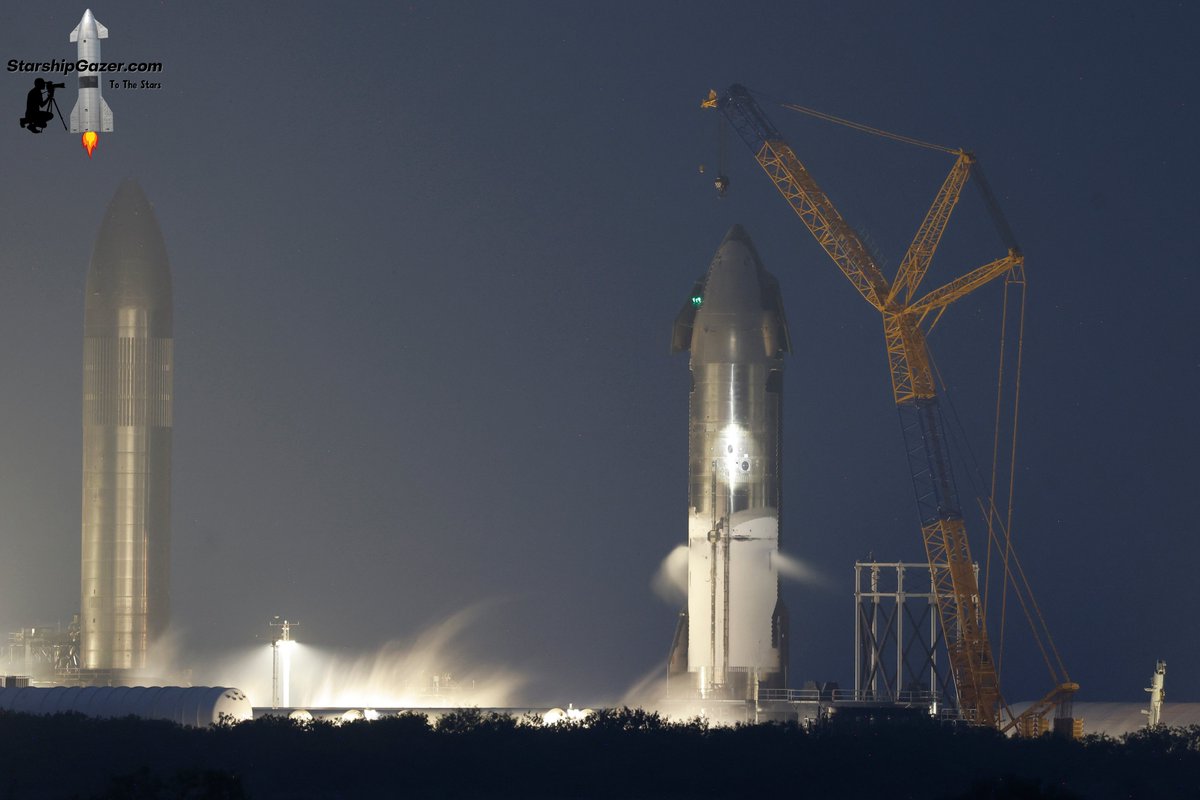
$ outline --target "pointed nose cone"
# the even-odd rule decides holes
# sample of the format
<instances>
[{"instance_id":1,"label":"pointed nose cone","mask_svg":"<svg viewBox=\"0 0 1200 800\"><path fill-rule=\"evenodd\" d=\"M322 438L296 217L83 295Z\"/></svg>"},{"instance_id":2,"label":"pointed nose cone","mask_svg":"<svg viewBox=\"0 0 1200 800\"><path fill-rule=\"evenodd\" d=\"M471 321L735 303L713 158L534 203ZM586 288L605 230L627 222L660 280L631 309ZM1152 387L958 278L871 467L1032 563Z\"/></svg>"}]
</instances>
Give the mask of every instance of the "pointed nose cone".
<instances>
[{"instance_id":1,"label":"pointed nose cone","mask_svg":"<svg viewBox=\"0 0 1200 800\"><path fill-rule=\"evenodd\" d=\"M762 283L760 275L764 270L753 244L745 230L739 225L734 225L727 234L719 247L707 273L701 307L697 311L697 322L711 324L755 317L761 308Z\"/></svg>"},{"instance_id":2,"label":"pointed nose cone","mask_svg":"<svg viewBox=\"0 0 1200 800\"><path fill-rule=\"evenodd\" d=\"M690 346L693 363L750 363L776 360L791 349L777 281L764 267L747 232L739 225L733 225L721 243L705 277L699 284L699 293L690 298L695 309Z\"/></svg>"},{"instance_id":3,"label":"pointed nose cone","mask_svg":"<svg viewBox=\"0 0 1200 800\"><path fill-rule=\"evenodd\" d=\"M114 335L119 322L133 314L150 327L149 336L169 338L172 334L171 278L164 242L151 206L137 182L131 178L122 182L108 207L95 242L87 278L85 306L85 336Z\"/></svg>"}]
</instances>

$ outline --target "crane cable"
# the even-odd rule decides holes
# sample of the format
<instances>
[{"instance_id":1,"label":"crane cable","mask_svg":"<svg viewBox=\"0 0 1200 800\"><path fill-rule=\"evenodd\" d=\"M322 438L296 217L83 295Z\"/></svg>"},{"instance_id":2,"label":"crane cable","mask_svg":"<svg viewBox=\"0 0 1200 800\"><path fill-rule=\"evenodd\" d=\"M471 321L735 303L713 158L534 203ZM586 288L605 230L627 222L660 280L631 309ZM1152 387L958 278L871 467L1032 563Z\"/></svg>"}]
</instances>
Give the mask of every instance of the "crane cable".
<instances>
[{"instance_id":1,"label":"crane cable","mask_svg":"<svg viewBox=\"0 0 1200 800\"><path fill-rule=\"evenodd\" d=\"M1015 549L1010 549L1010 560L1005 565L1005 576L1001 579L1006 585L1011 581L1015 595L1024 613L1032 635L1049 673L1054 680L1062 680L1053 665L1051 655L1063 677L1068 675ZM952 423L951 431L957 431L969 462L974 468L967 471L967 475L973 485L981 513L990 518L988 529L989 539L988 545L989 555L993 546L998 552L1002 546L999 537L990 523L990 519L995 519L1007 541L1009 534L992 497L988 497L985 504L979 466L939 367L930 354L930 364L940 390L938 395L945 399ZM982 609L982 618L985 624L988 617L986 602ZM985 576L985 588L989 581ZM997 662L997 674L1000 666Z\"/></svg>"},{"instance_id":2,"label":"crane cable","mask_svg":"<svg viewBox=\"0 0 1200 800\"><path fill-rule=\"evenodd\" d=\"M1015 596L1019 602L1028 622L1036 644L1042 656L1049 673L1053 680L1060 681L1068 677L1064 664L1030 586L1022 564L1014 550L1010 561L1016 568L1016 572L1006 567L1006 579L1012 582ZM1047 643L1061 673L1056 672L1046 649ZM982 498L977 498L981 513L987 513ZM1038 633L1038 627L1033 618L1034 613L1042 628L1042 635ZM999 516L997 508L991 503L991 513ZM997 537L993 542L999 550L1000 543ZM1023 584L1024 594L1019 590ZM997 522L1003 529L1003 522ZM1032 605L1033 614L1029 611ZM1046 641L1042 641L1043 633ZM1019 575L1021 583L1017 581Z\"/></svg>"},{"instance_id":3,"label":"crane cable","mask_svg":"<svg viewBox=\"0 0 1200 800\"><path fill-rule=\"evenodd\" d=\"M1001 670L1006 629L1007 590L1010 582L1033 633L1035 640L1052 678L1059 681L1069 680L1069 675L1012 542L1011 533L1014 509L1015 472L1023 353L1023 339L1026 304L1026 283L1023 270L1018 277L1009 276L1005 282L1000 339L1000 363L998 372L995 426L994 430L991 487L986 509L980 497L980 509L987 519L988 543L987 565L985 569L984 617L988 612L987 593L990 586L990 564L993 546L998 554L1003 551L1000 635L996 657L997 672ZM996 504L996 487L999 469L998 459L1003 402L1005 353L1010 291L1015 285L1020 287L1020 302L1017 316L1016 355L1013 373L1012 426L1009 455L1008 493L1004 521ZM1003 543L995 529L1000 526ZM1051 654L1058 670L1051 662Z\"/></svg>"},{"instance_id":4,"label":"crane cable","mask_svg":"<svg viewBox=\"0 0 1200 800\"><path fill-rule=\"evenodd\" d=\"M1009 575L1009 561L1012 556L1011 530L1014 498L1013 493L1015 474L1015 456L1020 394L1020 374L1023 345L1023 335L1026 289L1025 281L1020 280L1021 302L1019 318L1018 343L1015 370L1012 422L1012 436L1009 458L1009 480L1006 519L1004 525L1003 575ZM1000 359L998 371L996 413L994 433L990 500L992 513L999 513L995 505L1002 404L1004 383L1004 354L1008 317L1009 291L1013 283L1011 276L1005 280L1001 328ZM998 668L1003 659L1004 650L1008 583L1005 578L1002 582L1000 637L997 659ZM991 517L989 514L989 538L994 535ZM991 545L989 541L989 557Z\"/></svg>"},{"instance_id":5,"label":"crane cable","mask_svg":"<svg viewBox=\"0 0 1200 800\"><path fill-rule=\"evenodd\" d=\"M960 154L962 150L941 145L894 133L843 118L807 107L791 103L779 103L784 108L812 116L816 118L866 133L921 147L954 155Z\"/></svg>"},{"instance_id":6,"label":"crane cable","mask_svg":"<svg viewBox=\"0 0 1200 800\"><path fill-rule=\"evenodd\" d=\"M1003 395L1005 374L1009 291L1009 282L1006 278L1001 317L995 412L989 497L989 504L986 515L988 538L984 573L985 577L983 605L986 611L989 605L993 543L998 542L994 527L996 520L996 509L995 504L1003 404ZM1007 559L1008 551L1011 547L1011 540L1006 537L1005 570L1001 582L1002 593L999 638L996 660L998 671L1002 665L1006 625L1007 575ZM1024 284L1022 284L1022 297L1024 297Z\"/></svg>"},{"instance_id":7,"label":"crane cable","mask_svg":"<svg viewBox=\"0 0 1200 800\"><path fill-rule=\"evenodd\" d=\"M1017 349L1014 377L1014 387L1011 440L1010 445L1007 507L1005 521L1000 523L1004 537L1004 554L1003 565L1005 576L1009 578L1012 574L1009 565L1010 559L1015 563L1023 585L1060 671L1061 677L1050 668L1051 674L1058 680L1069 680L1069 676L1045 619L1012 544L1011 531L1013 515L1017 436L1019 417L1021 373L1026 295L1026 285L1023 274L1019 277L1006 279L1005 308L1007 312L1008 290L1013 285L1020 285L1020 306L1018 318ZM1001 637L998 666L1003 655L1004 617L1008 582L1004 581L1004 590L1002 594ZM994 488L996 477L995 453L994 453L992 482L993 494L990 500L990 516L1000 516L994 501ZM1013 579L1014 592L1024 605L1020 592L1021 586ZM989 521L989 533L999 550L1000 544ZM998 427L993 441L998 444ZM997 391L999 396L1002 384L998 384Z\"/></svg>"},{"instance_id":8,"label":"crane cable","mask_svg":"<svg viewBox=\"0 0 1200 800\"><path fill-rule=\"evenodd\" d=\"M785 102L772 98L783 108L805 114L815 118L865 133L924 148L957 156L962 155L965 151L960 148L954 148L891 132L794 103ZM972 160L971 169L975 184L981 195L998 235L1006 247L1017 253L1021 252L1015 236L994 194L978 160Z\"/></svg>"},{"instance_id":9,"label":"crane cable","mask_svg":"<svg viewBox=\"0 0 1200 800\"><path fill-rule=\"evenodd\" d=\"M719 175L727 175L728 163L728 122L723 115L717 115L717 166Z\"/></svg>"},{"instance_id":10,"label":"crane cable","mask_svg":"<svg viewBox=\"0 0 1200 800\"><path fill-rule=\"evenodd\" d=\"M895 133L797 104L788 102L757 92L752 93L779 104L783 108L801 113L818 119L872 135L923 148L958 156L966 154L964 149L950 147ZM1011 227L1003 213L978 161L972 160L971 170L997 232L1006 247L1017 254L1021 251ZM716 96L714 91L708 100L716 107Z\"/></svg>"},{"instance_id":11,"label":"crane cable","mask_svg":"<svg viewBox=\"0 0 1200 800\"><path fill-rule=\"evenodd\" d=\"M729 187L730 183L728 172L728 122L723 114L717 114L716 118L717 160L717 175L714 181L714 186L717 190L719 197L724 197Z\"/></svg>"}]
</instances>

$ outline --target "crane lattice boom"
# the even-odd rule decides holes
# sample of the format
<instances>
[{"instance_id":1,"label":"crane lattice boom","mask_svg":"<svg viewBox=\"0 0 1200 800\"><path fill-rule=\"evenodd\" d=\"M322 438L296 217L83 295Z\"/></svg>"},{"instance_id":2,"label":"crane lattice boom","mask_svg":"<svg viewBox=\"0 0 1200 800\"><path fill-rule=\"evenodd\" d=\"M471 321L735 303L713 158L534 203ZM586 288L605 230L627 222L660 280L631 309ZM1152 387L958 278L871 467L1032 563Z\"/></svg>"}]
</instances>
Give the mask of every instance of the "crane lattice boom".
<instances>
[{"instance_id":1,"label":"crane lattice boom","mask_svg":"<svg viewBox=\"0 0 1200 800\"><path fill-rule=\"evenodd\" d=\"M932 365L921 325L927 317L996 278L1023 271L1023 256L1012 246L1005 255L913 301L976 160L969 152L953 151L957 158L902 260L895 279L889 283L852 227L848 224L744 86L733 85L723 96L711 91L703 106L719 109L755 155L756 160L797 215L862 297L882 315L892 386L901 421L927 555L934 583L939 616L964 717L978 724L1000 728L1001 697L998 674L985 627L979 589L949 455Z\"/></svg>"}]
</instances>

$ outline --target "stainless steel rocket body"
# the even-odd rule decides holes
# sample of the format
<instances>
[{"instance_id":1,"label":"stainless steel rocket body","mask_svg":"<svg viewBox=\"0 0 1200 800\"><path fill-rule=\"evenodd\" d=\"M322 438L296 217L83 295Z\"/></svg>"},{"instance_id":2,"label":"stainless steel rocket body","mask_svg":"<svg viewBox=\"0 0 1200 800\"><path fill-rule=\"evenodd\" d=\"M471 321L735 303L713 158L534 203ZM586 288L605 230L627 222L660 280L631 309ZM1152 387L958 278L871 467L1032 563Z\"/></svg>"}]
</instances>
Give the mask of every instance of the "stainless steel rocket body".
<instances>
[{"instance_id":1,"label":"stainless steel rocket body","mask_svg":"<svg viewBox=\"0 0 1200 800\"><path fill-rule=\"evenodd\" d=\"M673 644L669 673L671 694L730 699L756 699L759 688L783 688L787 678L787 615L779 595L780 442L782 414L782 354L791 350L777 282L764 268L745 230L735 225L723 241L706 275L696 284L674 327L672 351L691 350L692 388L690 398L689 431L688 602Z\"/></svg>"},{"instance_id":2,"label":"stainless steel rocket body","mask_svg":"<svg viewBox=\"0 0 1200 800\"><path fill-rule=\"evenodd\" d=\"M144 669L150 642L166 628L169 608L170 485L172 421L173 350L171 279L164 243L151 207L137 183L127 178L109 205L94 247L86 285L83 375L82 616L81 667L86 670L116 671Z\"/></svg>"},{"instance_id":3,"label":"stainless steel rocket body","mask_svg":"<svg viewBox=\"0 0 1200 800\"><path fill-rule=\"evenodd\" d=\"M101 72L80 71L78 81L78 99L70 114L71 131L77 133L88 131L109 132L113 131L113 115L102 95ZM108 29L97 20L88 8L76 27L69 35L69 41L77 44L77 63L101 64L100 41L109 37Z\"/></svg>"}]
</instances>

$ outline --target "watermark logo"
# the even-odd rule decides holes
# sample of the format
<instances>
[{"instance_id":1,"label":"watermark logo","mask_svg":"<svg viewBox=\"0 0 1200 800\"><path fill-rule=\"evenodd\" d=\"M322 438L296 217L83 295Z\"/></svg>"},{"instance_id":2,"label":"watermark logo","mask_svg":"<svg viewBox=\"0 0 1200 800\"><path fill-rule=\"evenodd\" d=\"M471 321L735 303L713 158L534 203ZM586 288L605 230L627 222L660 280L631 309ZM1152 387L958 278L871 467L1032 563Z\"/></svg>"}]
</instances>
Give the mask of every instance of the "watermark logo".
<instances>
[{"instance_id":1,"label":"watermark logo","mask_svg":"<svg viewBox=\"0 0 1200 800\"><path fill-rule=\"evenodd\" d=\"M160 89L163 85L157 80L134 80L116 76L121 74L160 73L164 69L161 62L142 61L132 62L106 62L101 59L101 40L109 38L109 31L88 9L68 38L77 48L76 59L27 60L10 58L7 62L7 72L16 74L47 73L76 79L79 94L68 118L63 115L55 95L55 89L66 89L66 82L54 82L51 78L39 76L27 92L24 113L19 120L21 127L35 135L54 127L52 120L58 118L65 131L80 134L80 143L90 159L98 146L100 134L114 131L114 115L103 95L103 90Z\"/></svg>"}]
</instances>

